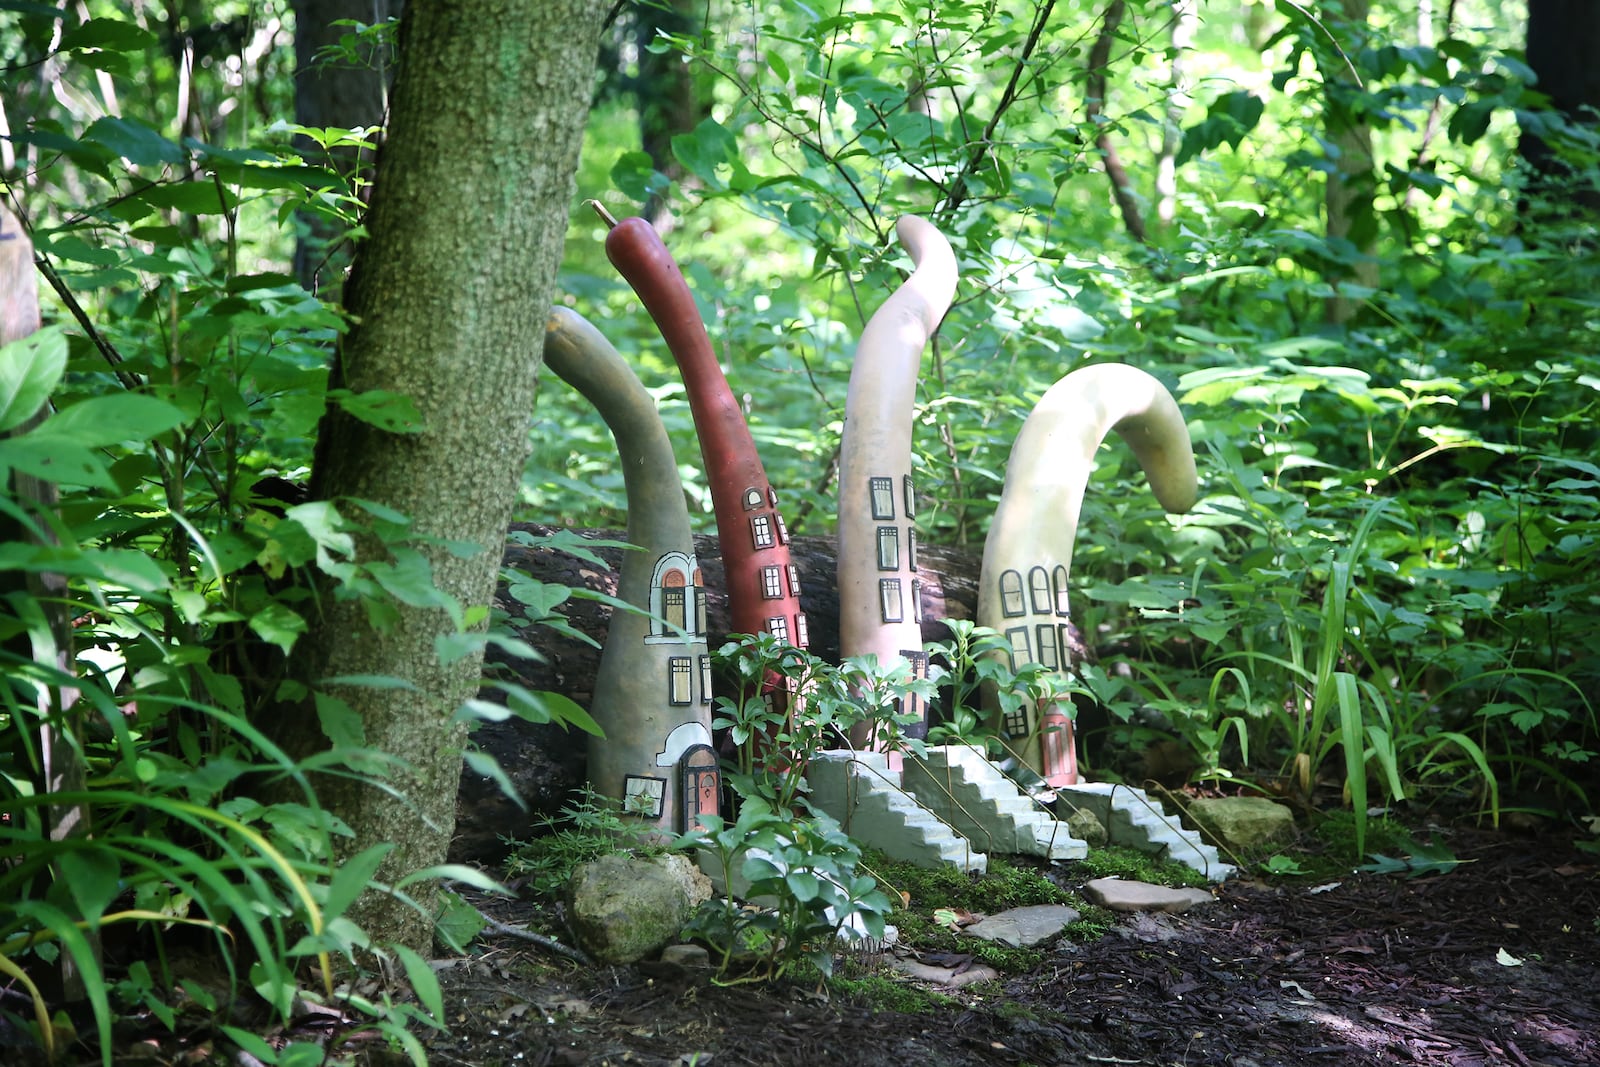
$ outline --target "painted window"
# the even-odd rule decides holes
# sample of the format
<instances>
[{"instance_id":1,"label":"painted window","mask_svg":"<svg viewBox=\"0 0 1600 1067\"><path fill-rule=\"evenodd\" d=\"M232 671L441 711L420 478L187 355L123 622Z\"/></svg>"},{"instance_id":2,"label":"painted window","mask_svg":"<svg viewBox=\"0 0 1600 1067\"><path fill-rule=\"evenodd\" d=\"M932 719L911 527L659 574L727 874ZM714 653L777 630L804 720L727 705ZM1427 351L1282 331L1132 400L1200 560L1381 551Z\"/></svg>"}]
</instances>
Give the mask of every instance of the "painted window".
<instances>
[{"instance_id":1,"label":"painted window","mask_svg":"<svg viewBox=\"0 0 1600 1067\"><path fill-rule=\"evenodd\" d=\"M1069 616L1068 576L1067 567L1058 564L1052 571L1052 582L1054 591L1055 613L1060 616Z\"/></svg>"},{"instance_id":2,"label":"painted window","mask_svg":"<svg viewBox=\"0 0 1600 1067\"><path fill-rule=\"evenodd\" d=\"M879 580L880 594L881 620L885 623L897 623L903 621L903 608L901 582L897 577Z\"/></svg>"},{"instance_id":3,"label":"painted window","mask_svg":"<svg viewBox=\"0 0 1600 1067\"><path fill-rule=\"evenodd\" d=\"M701 569L697 568L693 571L692 580L692 590L695 598L694 611L695 623L694 634L703 636L707 631L707 601Z\"/></svg>"},{"instance_id":4,"label":"painted window","mask_svg":"<svg viewBox=\"0 0 1600 1067\"><path fill-rule=\"evenodd\" d=\"M781 641L787 642L789 638L789 630L787 618L780 616L768 617L767 624L768 632Z\"/></svg>"},{"instance_id":5,"label":"painted window","mask_svg":"<svg viewBox=\"0 0 1600 1067\"><path fill-rule=\"evenodd\" d=\"M682 585L663 589L663 615L668 625L668 633L673 632L671 628L687 629L686 590Z\"/></svg>"},{"instance_id":6,"label":"painted window","mask_svg":"<svg viewBox=\"0 0 1600 1067\"><path fill-rule=\"evenodd\" d=\"M627 813L649 819L659 819L662 814L666 783L665 779L647 776L626 776L624 783L624 808Z\"/></svg>"},{"instance_id":7,"label":"painted window","mask_svg":"<svg viewBox=\"0 0 1600 1067\"><path fill-rule=\"evenodd\" d=\"M669 703L674 706L689 705L692 701L692 657L669 657Z\"/></svg>"},{"instance_id":8,"label":"painted window","mask_svg":"<svg viewBox=\"0 0 1600 1067\"><path fill-rule=\"evenodd\" d=\"M878 570L883 571L895 571L899 569L899 529L895 526L878 526L877 531Z\"/></svg>"},{"instance_id":9,"label":"painted window","mask_svg":"<svg viewBox=\"0 0 1600 1067\"><path fill-rule=\"evenodd\" d=\"M767 548L774 546L774 540L770 517L766 515L755 515L750 518L753 546L758 549Z\"/></svg>"},{"instance_id":10,"label":"painted window","mask_svg":"<svg viewBox=\"0 0 1600 1067\"><path fill-rule=\"evenodd\" d=\"M903 499L904 513L908 519L915 516L915 496L912 476L906 475L903 479Z\"/></svg>"},{"instance_id":11,"label":"painted window","mask_svg":"<svg viewBox=\"0 0 1600 1067\"><path fill-rule=\"evenodd\" d=\"M1003 720L1003 727L1008 737L1014 739L1025 738L1029 732L1028 715L1025 707L1020 707L1005 714Z\"/></svg>"},{"instance_id":12,"label":"painted window","mask_svg":"<svg viewBox=\"0 0 1600 1067\"><path fill-rule=\"evenodd\" d=\"M782 515L778 513L773 513L777 528L778 542L784 545L789 544L790 536L785 521Z\"/></svg>"},{"instance_id":13,"label":"painted window","mask_svg":"<svg viewBox=\"0 0 1600 1067\"><path fill-rule=\"evenodd\" d=\"M1006 617L1018 617L1026 614L1022 590L1022 582L1020 573L1012 568L1002 572L999 578L999 583L1002 614Z\"/></svg>"},{"instance_id":14,"label":"painted window","mask_svg":"<svg viewBox=\"0 0 1600 1067\"><path fill-rule=\"evenodd\" d=\"M809 625L807 616L803 613L795 613L795 638L794 643L796 647L804 648L809 646Z\"/></svg>"},{"instance_id":15,"label":"painted window","mask_svg":"<svg viewBox=\"0 0 1600 1067\"><path fill-rule=\"evenodd\" d=\"M1026 626L1011 627L1006 632L1011 651L1011 667L1013 671L1027 663L1034 662L1029 643L1028 631Z\"/></svg>"},{"instance_id":16,"label":"painted window","mask_svg":"<svg viewBox=\"0 0 1600 1067\"><path fill-rule=\"evenodd\" d=\"M1037 662L1049 670L1057 670L1060 665L1060 661L1057 626L1053 623L1039 624L1036 629L1037 643Z\"/></svg>"},{"instance_id":17,"label":"painted window","mask_svg":"<svg viewBox=\"0 0 1600 1067\"><path fill-rule=\"evenodd\" d=\"M777 565L763 566L760 571L761 591L762 597L766 599L779 599L783 597L782 568Z\"/></svg>"},{"instance_id":18,"label":"painted window","mask_svg":"<svg viewBox=\"0 0 1600 1067\"><path fill-rule=\"evenodd\" d=\"M790 595L798 599L801 594L801 588L798 567L793 564L788 564L787 569Z\"/></svg>"},{"instance_id":19,"label":"painted window","mask_svg":"<svg viewBox=\"0 0 1600 1067\"><path fill-rule=\"evenodd\" d=\"M776 509L778 505L778 498L775 489L769 485L767 489L767 500L770 507Z\"/></svg>"},{"instance_id":20,"label":"painted window","mask_svg":"<svg viewBox=\"0 0 1600 1067\"><path fill-rule=\"evenodd\" d=\"M704 705L712 703L712 661L708 653L698 656L700 683L699 702Z\"/></svg>"},{"instance_id":21,"label":"painted window","mask_svg":"<svg viewBox=\"0 0 1600 1067\"><path fill-rule=\"evenodd\" d=\"M907 528L907 567L914 571L918 568L917 543L917 536L915 530Z\"/></svg>"},{"instance_id":22,"label":"painted window","mask_svg":"<svg viewBox=\"0 0 1600 1067\"><path fill-rule=\"evenodd\" d=\"M742 496L742 502L745 510L754 510L761 507L763 502L763 496L759 488L755 487L749 487L744 492Z\"/></svg>"},{"instance_id":23,"label":"painted window","mask_svg":"<svg viewBox=\"0 0 1600 1067\"><path fill-rule=\"evenodd\" d=\"M1033 614L1053 614L1054 608L1048 574L1043 567L1033 567L1029 573L1029 586Z\"/></svg>"},{"instance_id":24,"label":"painted window","mask_svg":"<svg viewBox=\"0 0 1600 1067\"><path fill-rule=\"evenodd\" d=\"M912 621L920 623L923 617L922 600L922 581L912 578L911 585L911 597Z\"/></svg>"},{"instance_id":25,"label":"painted window","mask_svg":"<svg viewBox=\"0 0 1600 1067\"><path fill-rule=\"evenodd\" d=\"M894 519L895 515L893 488L893 479L884 477L874 477L869 479L871 499L871 517L878 520Z\"/></svg>"}]
</instances>

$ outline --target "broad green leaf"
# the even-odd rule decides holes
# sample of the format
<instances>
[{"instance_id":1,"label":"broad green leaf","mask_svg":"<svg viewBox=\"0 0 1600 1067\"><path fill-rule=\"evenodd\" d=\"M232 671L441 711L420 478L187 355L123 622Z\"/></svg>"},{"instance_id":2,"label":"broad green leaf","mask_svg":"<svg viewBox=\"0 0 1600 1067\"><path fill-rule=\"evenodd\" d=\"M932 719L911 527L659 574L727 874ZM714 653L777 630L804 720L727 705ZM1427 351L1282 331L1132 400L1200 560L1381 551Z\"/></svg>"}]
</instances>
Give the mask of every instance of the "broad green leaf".
<instances>
[{"instance_id":1,"label":"broad green leaf","mask_svg":"<svg viewBox=\"0 0 1600 1067\"><path fill-rule=\"evenodd\" d=\"M317 691L312 694L319 721L324 734L336 747L349 748L363 747L366 743L363 720L360 715L343 699L321 691Z\"/></svg>"},{"instance_id":2,"label":"broad green leaf","mask_svg":"<svg viewBox=\"0 0 1600 1067\"><path fill-rule=\"evenodd\" d=\"M32 431L38 436L91 448L107 447L129 441L144 441L172 429L186 421L183 412L165 400L141 394L121 393L115 395L90 397L60 410Z\"/></svg>"},{"instance_id":3,"label":"broad green leaf","mask_svg":"<svg viewBox=\"0 0 1600 1067\"><path fill-rule=\"evenodd\" d=\"M331 390L328 394L329 399L335 401L345 412L362 421L390 433L421 433L426 426L412 398L403 394L380 390L352 393L346 390Z\"/></svg>"},{"instance_id":4,"label":"broad green leaf","mask_svg":"<svg viewBox=\"0 0 1600 1067\"><path fill-rule=\"evenodd\" d=\"M67 52L90 49L130 52L143 51L159 43L155 35L132 23L113 18L93 18L64 32L58 45L60 51Z\"/></svg>"},{"instance_id":5,"label":"broad green leaf","mask_svg":"<svg viewBox=\"0 0 1600 1067\"><path fill-rule=\"evenodd\" d=\"M59 327L51 326L0 347L0 432L5 432L21 425L37 413L61 380L68 354L66 339Z\"/></svg>"},{"instance_id":6,"label":"broad green leaf","mask_svg":"<svg viewBox=\"0 0 1600 1067\"><path fill-rule=\"evenodd\" d=\"M383 860L395 846L391 841L371 846L356 854L341 861L331 876L322 905L325 918L341 917L361 894L367 889Z\"/></svg>"},{"instance_id":7,"label":"broad green leaf","mask_svg":"<svg viewBox=\"0 0 1600 1067\"><path fill-rule=\"evenodd\" d=\"M107 116L98 119L83 132L82 139L109 149L136 166L152 166L181 163L187 156L183 149L148 126L136 120Z\"/></svg>"},{"instance_id":8,"label":"broad green leaf","mask_svg":"<svg viewBox=\"0 0 1600 1067\"><path fill-rule=\"evenodd\" d=\"M248 624L250 630L263 640L278 647L288 656L296 641L307 629L307 624L302 617L284 604L274 601L249 617Z\"/></svg>"},{"instance_id":9,"label":"broad green leaf","mask_svg":"<svg viewBox=\"0 0 1600 1067\"><path fill-rule=\"evenodd\" d=\"M120 883L120 864L110 851L90 846L82 848L75 848L59 855L56 861L60 872L61 882L66 885L81 917L92 924L96 924L107 908L125 888Z\"/></svg>"}]
</instances>

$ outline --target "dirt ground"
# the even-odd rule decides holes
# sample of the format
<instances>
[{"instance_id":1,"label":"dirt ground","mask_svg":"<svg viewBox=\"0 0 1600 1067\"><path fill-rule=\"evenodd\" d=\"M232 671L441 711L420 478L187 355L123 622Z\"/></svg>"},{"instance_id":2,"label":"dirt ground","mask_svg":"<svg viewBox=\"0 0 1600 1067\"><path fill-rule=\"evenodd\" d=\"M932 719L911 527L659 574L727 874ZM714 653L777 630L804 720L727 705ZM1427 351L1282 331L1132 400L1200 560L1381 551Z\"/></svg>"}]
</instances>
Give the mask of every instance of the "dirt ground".
<instances>
[{"instance_id":1,"label":"dirt ground","mask_svg":"<svg viewBox=\"0 0 1600 1067\"><path fill-rule=\"evenodd\" d=\"M1307 1067L1321 1064L1600 1065L1600 863L1565 834L1530 836L1462 830L1445 833L1444 842L1462 863L1446 873L1412 877L1358 873L1306 884L1266 883L1239 876L1216 889L1216 903L1178 916L1129 916L1093 945L1056 944L1034 971L948 993L956 1003L924 1015L875 1010L808 988L720 987L701 972L657 964L583 969L524 942L492 938L482 955L440 971L453 1030L430 1041L430 1059L438 1067L541 1067L545 1065L915 1065L919 1066L1127 1064L1256 1067ZM1057 864L1051 876L1070 888L1076 879L1071 864Z\"/></svg>"}]
</instances>

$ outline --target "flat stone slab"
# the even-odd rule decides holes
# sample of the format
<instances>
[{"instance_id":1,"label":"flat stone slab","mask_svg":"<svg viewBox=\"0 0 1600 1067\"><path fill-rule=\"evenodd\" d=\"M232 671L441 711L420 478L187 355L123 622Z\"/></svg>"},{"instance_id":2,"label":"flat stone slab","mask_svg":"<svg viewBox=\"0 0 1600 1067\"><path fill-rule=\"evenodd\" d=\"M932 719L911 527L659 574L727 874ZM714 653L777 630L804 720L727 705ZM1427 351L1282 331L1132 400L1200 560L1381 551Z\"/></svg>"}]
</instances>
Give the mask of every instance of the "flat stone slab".
<instances>
[{"instance_id":1,"label":"flat stone slab","mask_svg":"<svg viewBox=\"0 0 1600 1067\"><path fill-rule=\"evenodd\" d=\"M1211 893L1203 889L1189 888L1175 888L1109 877L1096 879L1085 884L1084 891L1092 901L1111 910L1125 912L1155 911L1176 913L1185 911L1196 905L1214 902Z\"/></svg>"},{"instance_id":2,"label":"flat stone slab","mask_svg":"<svg viewBox=\"0 0 1600 1067\"><path fill-rule=\"evenodd\" d=\"M1078 920L1080 913L1065 905L1040 905L1016 908L991 916L964 928L963 933L1016 947L1030 947L1058 936L1067 925Z\"/></svg>"},{"instance_id":3,"label":"flat stone slab","mask_svg":"<svg viewBox=\"0 0 1600 1067\"><path fill-rule=\"evenodd\" d=\"M929 965L908 958L891 957L889 963L892 968L917 980L953 988L957 988L977 982L998 979L998 972L983 963L974 963L963 968Z\"/></svg>"}]
</instances>

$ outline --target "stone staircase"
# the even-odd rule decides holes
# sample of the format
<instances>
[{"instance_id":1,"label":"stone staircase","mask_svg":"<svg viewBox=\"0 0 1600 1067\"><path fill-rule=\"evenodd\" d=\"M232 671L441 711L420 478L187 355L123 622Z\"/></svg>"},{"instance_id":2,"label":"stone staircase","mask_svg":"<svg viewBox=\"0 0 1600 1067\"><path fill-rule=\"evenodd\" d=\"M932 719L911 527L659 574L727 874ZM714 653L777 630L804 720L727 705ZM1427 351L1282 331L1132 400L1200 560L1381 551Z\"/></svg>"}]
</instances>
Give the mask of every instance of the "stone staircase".
<instances>
[{"instance_id":1,"label":"stone staircase","mask_svg":"<svg viewBox=\"0 0 1600 1067\"><path fill-rule=\"evenodd\" d=\"M1085 809L1095 814L1106 828L1109 844L1133 848L1180 862L1203 874L1212 882L1221 882L1235 872L1236 868L1222 861L1215 847L1203 842L1198 832L1185 828L1177 818L1167 814L1160 803L1140 789L1117 783L1080 783L1056 789L1056 811L1063 813L1071 808Z\"/></svg>"},{"instance_id":2,"label":"stone staircase","mask_svg":"<svg viewBox=\"0 0 1600 1067\"><path fill-rule=\"evenodd\" d=\"M905 787L922 805L977 846L992 852L1038 856L1049 860L1080 859L1087 855L1087 843L1071 836L1066 825L1024 793L977 749L962 745L929 748L924 761L906 759L903 775Z\"/></svg>"},{"instance_id":3,"label":"stone staircase","mask_svg":"<svg viewBox=\"0 0 1600 1067\"><path fill-rule=\"evenodd\" d=\"M983 873L987 868L987 854L977 851L968 840L920 804L901 787L902 772L891 769L886 753L840 750L814 754L807 765L806 775L811 803L834 818L852 838L893 858L925 866L953 865L964 871Z\"/></svg>"}]
</instances>

